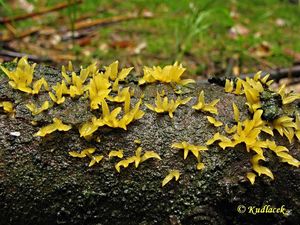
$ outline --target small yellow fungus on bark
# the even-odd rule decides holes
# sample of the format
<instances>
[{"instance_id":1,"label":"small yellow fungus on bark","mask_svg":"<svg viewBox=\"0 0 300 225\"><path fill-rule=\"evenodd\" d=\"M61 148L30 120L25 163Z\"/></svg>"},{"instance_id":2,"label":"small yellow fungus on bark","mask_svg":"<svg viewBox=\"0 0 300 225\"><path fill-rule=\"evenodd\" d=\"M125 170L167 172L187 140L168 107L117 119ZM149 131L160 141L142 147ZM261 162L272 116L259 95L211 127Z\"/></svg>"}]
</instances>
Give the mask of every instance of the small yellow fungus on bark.
<instances>
[{"instance_id":1,"label":"small yellow fungus on bark","mask_svg":"<svg viewBox=\"0 0 300 225\"><path fill-rule=\"evenodd\" d=\"M89 91L90 105L91 109L98 109L101 104L105 98L107 98L109 94L111 91L109 88L111 85L108 79L103 76L103 74L96 74L90 81L90 82L87 86L87 90Z\"/></svg>"},{"instance_id":2,"label":"small yellow fungus on bark","mask_svg":"<svg viewBox=\"0 0 300 225\"><path fill-rule=\"evenodd\" d=\"M252 185L255 183L256 174L252 173L253 172L248 172L246 176L247 176L248 180L250 181Z\"/></svg>"},{"instance_id":3,"label":"small yellow fungus on bark","mask_svg":"<svg viewBox=\"0 0 300 225\"><path fill-rule=\"evenodd\" d=\"M3 110L8 113L13 113L14 112L13 105L11 102L7 101L2 101L4 102L0 102L0 107L3 107Z\"/></svg>"},{"instance_id":4,"label":"small yellow fungus on bark","mask_svg":"<svg viewBox=\"0 0 300 225\"><path fill-rule=\"evenodd\" d=\"M103 158L103 156L101 155L91 155L95 152L96 148L88 148L83 150L79 153L74 151L70 151L69 154L70 155L73 157L83 158L88 157L91 159L90 164L89 162L89 167L93 166L95 163L99 163Z\"/></svg>"},{"instance_id":5,"label":"small yellow fungus on bark","mask_svg":"<svg viewBox=\"0 0 300 225\"><path fill-rule=\"evenodd\" d=\"M173 148L183 149L184 151L184 159L186 159L188 155L189 151L191 151L194 156L195 156L198 160L200 151L204 151L209 149L205 146L198 146L187 143L189 142L184 141L180 143L174 143L170 146Z\"/></svg>"},{"instance_id":6,"label":"small yellow fungus on bark","mask_svg":"<svg viewBox=\"0 0 300 225\"><path fill-rule=\"evenodd\" d=\"M231 134L235 132L236 132L237 128L237 126L235 125L232 127L230 129L226 123L225 127L225 131L227 134Z\"/></svg>"},{"instance_id":7,"label":"small yellow fungus on bark","mask_svg":"<svg viewBox=\"0 0 300 225\"><path fill-rule=\"evenodd\" d=\"M138 147L135 153L135 155L120 161L115 165L115 169L119 172L120 172L120 167L124 167L125 168L129 166L129 164L134 163L135 163L135 167L136 169L139 165L139 164L151 158L155 158L159 160L161 160L160 156L156 153L153 151L146 151L142 156L142 148L140 147Z\"/></svg>"},{"instance_id":8,"label":"small yellow fungus on bark","mask_svg":"<svg viewBox=\"0 0 300 225\"><path fill-rule=\"evenodd\" d=\"M179 170L170 170L168 175L163 179L162 183L162 187L163 187L173 179L175 179L177 182L180 176L180 174Z\"/></svg>"},{"instance_id":9,"label":"small yellow fungus on bark","mask_svg":"<svg viewBox=\"0 0 300 225\"><path fill-rule=\"evenodd\" d=\"M213 101L209 103L205 103L205 100L204 91L202 90L199 95L198 99L198 103L196 105L192 106L193 109L200 110L204 112L209 112L213 114L218 114L217 108L215 106L219 101L219 99L213 100Z\"/></svg>"},{"instance_id":10,"label":"small yellow fungus on bark","mask_svg":"<svg viewBox=\"0 0 300 225\"><path fill-rule=\"evenodd\" d=\"M259 177L261 174L265 174L265 175L270 177L273 181L274 179L274 177L271 171L271 170L266 167L259 165L258 162L260 160L265 160L265 157L262 155L257 154L255 155L254 155L250 161L251 161L253 170L258 173Z\"/></svg>"},{"instance_id":11,"label":"small yellow fungus on bark","mask_svg":"<svg viewBox=\"0 0 300 225\"><path fill-rule=\"evenodd\" d=\"M100 122L102 121L99 121L95 116L94 118L93 116L92 121L85 122L84 125L83 123L79 130L80 136L81 137L87 137L93 134L99 127L99 126L103 126L105 124Z\"/></svg>"},{"instance_id":12,"label":"small yellow fungus on bark","mask_svg":"<svg viewBox=\"0 0 300 225\"><path fill-rule=\"evenodd\" d=\"M237 122L239 122L240 113L238 108L234 102L232 103L234 114L234 120Z\"/></svg>"},{"instance_id":13,"label":"small yellow fungus on bark","mask_svg":"<svg viewBox=\"0 0 300 225\"><path fill-rule=\"evenodd\" d=\"M3 71L8 77L10 79L9 84L12 88L28 93L32 93L32 90L30 86L32 82L33 78L34 69L36 65L37 64L30 65L27 60L27 57L22 57L18 62L17 66L15 70L11 71L1 66L0 66Z\"/></svg>"},{"instance_id":14,"label":"small yellow fungus on bark","mask_svg":"<svg viewBox=\"0 0 300 225\"><path fill-rule=\"evenodd\" d=\"M191 97L186 98L182 100L181 100L179 96L175 101L173 99L169 101L167 97L164 97L163 100L158 92L155 101L155 106L153 106L149 104L145 104L147 108L158 113L163 113L168 112L170 118L173 118L173 114L179 105L185 104L191 100Z\"/></svg>"},{"instance_id":15,"label":"small yellow fungus on bark","mask_svg":"<svg viewBox=\"0 0 300 225\"><path fill-rule=\"evenodd\" d=\"M144 76L139 81L139 85L141 85L147 83L152 83L158 81L165 83L169 83L173 82L178 84L185 85L190 83L194 83L196 82L192 79L187 79L181 80L181 77L185 70L185 68L183 68L181 64L179 66L177 61L172 65L168 65L162 68L159 66L155 66L151 68L147 67L144 67Z\"/></svg>"},{"instance_id":16,"label":"small yellow fungus on bark","mask_svg":"<svg viewBox=\"0 0 300 225\"><path fill-rule=\"evenodd\" d=\"M199 162L198 164L197 162L197 167L196 165L197 170L201 170L205 168L205 167L204 163Z\"/></svg>"},{"instance_id":17,"label":"small yellow fungus on bark","mask_svg":"<svg viewBox=\"0 0 300 225\"><path fill-rule=\"evenodd\" d=\"M118 157L119 158L123 158L123 150L112 150L113 151L110 151L108 156L110 157L108 158Z\"/></svg>"},{"instance_id":18,"label":"small yellow fungus on bark","mask_svg":"<svg viewBox=\"0 0 300 225\"><path fill-rule=\"evenodd\" d=\"M34 136L39 136L43 137L57 130L60 131L67 131L71 129L72 127L68 125L63 124L62 121L56 118L54 118L53 121L53 123L41 128Z\"/></svg>"},{"instance_id":19,"label":"small yellow fungus on bark","mask_svg":"<svg viewBox=\"0 0 300 225\"><path fill-rule=\"evenodd\" d=\"M70 93L64 81L60 82L62 83L57 83L53 88L54 92L55 90L55 95L51 92L49 92L49 95L52 101L58 104L62 104L65 100L65 97L63 97L63 94L68 94Z\"/></svg>"},{"instance_id":20,"label":"small yellow fungus on bark","mask_svg":"<svg viewBox=\"0 0 300 225\"><path fill-rule=\"evenodd\" d=\"M129 89L131 88L127 87L126 88L120 89L119 88L117 96L113 97L112 96L108 96L106 99L110 100L108 101L119 102L125 102L126 98L128 98L128 95L130 99L130 94Z\"/></svg>"},{"instance_id":21,"label":"small yellow fungus on bark","mask_svg":"<svg viewBox=\"0 0 300 225\"><path fill-rule=\"evenodd\" d=\"M26 107L31 111L32 115L36 115L41 113L42 112L46 110L50 107L50 105L48 101L45 101L40 108L36 107L37 106L33 103L26 104Z\"/></svg>"},{"instance_id":22,"label":"small yellow fungus on bark","mask_svg":"<svg viewBox=\"0 0 300 225\"><path fill-rule=\"evenodd\" d=\"M223 123L219 121L218 121L214 118L210 116L207 116L208 121L216 127L219 127L223 125Z\"/></svg>"},{"instance_id":23,"label":"small yellow fungus on bark","mask_svg":"<svg viewBox=\"0 0 300 225\"><path fill-rule=\"evenodd\" d=\"M233 81L232 81L228 79L226 79L225 86L225 92L230 93L232 93L233 89Z\"/></svg>"}]
</instances>

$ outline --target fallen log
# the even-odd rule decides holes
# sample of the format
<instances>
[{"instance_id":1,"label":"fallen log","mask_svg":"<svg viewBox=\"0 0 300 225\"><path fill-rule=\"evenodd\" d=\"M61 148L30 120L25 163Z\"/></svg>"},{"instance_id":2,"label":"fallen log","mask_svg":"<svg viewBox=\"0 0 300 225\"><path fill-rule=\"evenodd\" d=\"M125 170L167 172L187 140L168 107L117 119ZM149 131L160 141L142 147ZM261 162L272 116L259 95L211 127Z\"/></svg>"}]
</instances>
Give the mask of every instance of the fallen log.
<instances>
[{"instance_id":1,"label":"fallen log","mask_svg":"<svg viewBox=\"0 0 300 225\"><path fill-rule=\"evenodd\" d=\"M179 86L182 98L193 97L186 105L179 106L172 119L166 114L158 114L148 109L144 103L153 104L157 91L165 90L166 96L175 98L174 87L168 84L150 84L138 86L135 77L129 77L123 84L134 89L133 103L144 95L141 109L146 113L142 118L128 125L127 129L103 127L94 133L95 139L87 140L79 136L78 129L83 122L90 120L95 113L90 110L89 101L84 96L73 99L67 96L64 103L53 107L33 117L26 106L29 102L40 103L50 98L47 92L42 92L37 95L32 95L12 89L8 84L8 80L0 69L0 101L9 101L13 103L15 112L9 115L1 110L0 117L0 224L146 224L250 224L298 224L300 216L299 211L299 169L280 161L273 152L265 150L266 161L262 163L274 173L274 181L265 175L257 177L253 185L246 179L246 174L252 170L250 159L254 155L253 151L247 152L244 143L224 150L215 143L209 146L207 151L201 152L201 159L205 167L198 171L196 167L197 161L191 154L184 160L182 150L170 148L173 143L185 141L198 145L204 145L218 131L224 135L224 128L212 126L205 117L210 113L199 112L191 107L196 104L201 89L205 91L206 103L218 98L218 120L230 126L234 124L232 102L235 102L240 110L240 118L251 118L245 103L245 97L223 92L224 88L207 82L187 85L183 87ZM136 167L131 164L126 168L122 167L120 173L116 171L115 166L119 159L108 157L110 150L124 149L125 157L131 157L139 146L145 151L154 150L163 160L150 159ZM43 137L34 136L41 127L50 123L54 117L59 118L66 124L71 125L72 129L66 132L55 132ZM71 157L68 152L94 147L104 158L94 166L88 167L89 160ZM44 76L50 86L62 81L60 70L45 66L38 66L35 70L35 80ZM294 139L291 143L274 131L276 143L288 148L290 154L299 159L299 141ZM173 180L163 187L161 182L172 169L179 170L181 174L178 181ZM289 108L290 115L300 110L295 101ZM14 64L8 63L5 67L14 67ZM110 103L111 107L118 103ZM279 211L269 211L275 208Z\"/></svg>"}]
</instances>

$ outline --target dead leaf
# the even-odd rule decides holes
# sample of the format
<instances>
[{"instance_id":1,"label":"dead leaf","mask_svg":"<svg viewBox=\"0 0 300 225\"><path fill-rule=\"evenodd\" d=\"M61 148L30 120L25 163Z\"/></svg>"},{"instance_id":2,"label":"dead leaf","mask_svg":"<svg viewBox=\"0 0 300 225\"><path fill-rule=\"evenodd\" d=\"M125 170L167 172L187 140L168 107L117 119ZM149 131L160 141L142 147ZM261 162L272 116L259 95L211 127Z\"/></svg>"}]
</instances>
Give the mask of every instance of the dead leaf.
<instances>
[{"instance_id":1,"label":"dead leaf","mask_svg":"<svg viewBox=\"0 0 300 225\"><path fill-rule=\"evenodd\" d=\"M295 62L300 62L300 52L295 52L294 50L290 49L284 49L285 54L286 54L294 59Z\"/></svg>"},{"instance_id":2,"label":"dead leaf","mask_svg":"<svg viewBox=\"0 0 300 225\"><path fill-rule=\"evenodd\" d=\"M261 58L267 57L271 55L272 55L271 46L268 42L264 41L258 45L254 47L249 49L250 54L256 57Z\"/></svg>"},{"instance_id":3,"label":"dead leaf","mask_svg":"<svg viewBox=\"0 0 300 225\"><path fill-rule=\"evenodd\" d=\"M279 27L284 27L286 25L286 21L285 20L281 18L277 18L275 21L275 24Z\"/></svg>"},{"instance_id":4,"label":"dead leaf","mask_svg":"<svg viewBox=\"0 0 300 225\"><path fill-rule=\"evenodd\" d=\"M229 35L232 39L236 39L239 36L244 36L248 35L250 31L249 30L248 28L240 24L236 24L235 26L231 27L229 31Z\"/></svg>"}]
</instances>

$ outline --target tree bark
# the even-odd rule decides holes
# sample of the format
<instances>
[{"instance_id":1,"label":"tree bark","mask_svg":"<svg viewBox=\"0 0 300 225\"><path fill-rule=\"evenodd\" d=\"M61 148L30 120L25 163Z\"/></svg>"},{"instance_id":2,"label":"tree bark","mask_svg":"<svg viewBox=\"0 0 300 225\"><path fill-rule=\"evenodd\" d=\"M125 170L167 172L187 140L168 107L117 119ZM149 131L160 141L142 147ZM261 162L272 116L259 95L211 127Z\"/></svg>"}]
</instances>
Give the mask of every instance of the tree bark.
<instances>
[{"instance_id":1,"label":"tree bark","mask_svg":"<svg viewBox=\"0 0 300 225\"><path fill-rule=\"evenodd\" d=\"M89 100L82 97L76 100L67 97L66 102L36 116L32 116L25 106L28 102L40 103L49 98L47 91L33 97L10 88L6 77L2 76L0 84L0 101L12 101L16 110L14 119L1 111L0 120L0 224L50 224L141 224L169 224L173 225L212 224L298 224L300 216L299 211L300 206L299 169L282 162L270 151L265 152L267 160L263 164L272 170L275 180L265 176L257 177L254 185L250 184L245 175L252 169L250 161L253 154L246 151L245 146L241 145L223 150L215 144L201 154L205 168L200 171L196 169L197 160L191 155L183 160L183 151L171 148L171 143L186 141L196 145L202 145L218 131L224 133L223 128L216 128L207 122L206 115L191 108L197 101L200 90L204 90L207 103L220 97L218 119L229 125L233 124L232 101L237 104L241 112L241 119L249 117L244 97L226 93L223 87L207 83L198 83L183 89L183 97L194 97L187 105L179 106L172 119L166 114L157 114L146 108L144 103L153 104L157 90L165 89L168 98L175 97L172 86L163 84L155 84L138 87L131 76L127 84L135 89L134 103L144 93L142 110L146 112L143 118L128 125L128 130L105 128L99 129L95 135L100 137L100 143L94 140L88 141L79 137L78 128L82 122L87 121L96 113L89 110ZM153 150L161 156L162 160L151 159L140 164L136 169L133 164L126 168L122 168L119 174L113 166L120 160L107 158L110 150L124 149L125 157L133 155L138 145L133 140L141 140L141 146L144 151ZM51 123L54 117L59 118L66 124L71 124L73 128L67 132L55 132L43 138L34 136L41 126ZM82 149L95 146L98 153L106 157L98 164L88 168L89 159L72 158L67 152ZM35 77L45 76L50 86L61 80L59 70L39 65L35 71ZM259 213L252 215L250 207L268 207L283 207L287 210L285 216L281 213ZM282 136L275 136L277 142L288 147L290 154L299 159L299 142L295 141L290 145ZM163 188L161 182L171 169L178 169L182 173L178 182L173 180ZM237 209L240 204L246 207L246 212L240 214ZM300 111L295 103L292 109ZM37 125L32 125L32 120L37 121ZM12 132L20 132L19 136Z\"/></svg>"}]
</instances>

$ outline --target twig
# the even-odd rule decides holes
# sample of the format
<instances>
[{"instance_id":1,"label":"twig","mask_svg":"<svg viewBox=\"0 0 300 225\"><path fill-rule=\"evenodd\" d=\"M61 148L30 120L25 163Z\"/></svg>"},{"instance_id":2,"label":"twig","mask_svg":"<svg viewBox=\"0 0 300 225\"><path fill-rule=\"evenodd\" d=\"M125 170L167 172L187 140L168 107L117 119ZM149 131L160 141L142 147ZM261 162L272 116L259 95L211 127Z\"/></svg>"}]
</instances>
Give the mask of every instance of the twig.
<instances>
[{"instance_id":1,"label":"twig","mask_svg":"<svg viewBox=\"0 0 300 225\"><path fill-rule=\"evenodd\" d=\"M3 35L2 38L0 35L0 41L5 42L11 41L11 40L25 37L37 32L41 29L37 27L35 28L31 28L27 30L23 31L23 32L18 34L18 33L17 31L16 35L5 35L7 36Z\"/></svg>"},{"instance_id":2,"label":"twig","mask_svg":"<svg viewBox=\"0 0 300 225\"><path fill-rule=\"evenodd\" d=\"M270 79L272 79L278 81L281 79L288 77L294 77L292 78L300 77L300 65L297 65L290 68L285 68L272 70L268 72L262 72L262 75L270 74ZM241 78L252 77L256 74L255 73L251 73L249 74L244 74L239 77Z\"/></svg>"},{"instance_id":3,"label":"twig","mask_svg":"<svg viewBox=\"0 0 300 225\"><path fill-rule=\"evenodd\" d=\"M15 51L6 50L2 49L4 50L0 50L0 55L3 56L9 57L12 58L20 58L24 56L27 56L29 60L31 60L37 62L51 62L53 61L49 58L33 55L25 54L26 53L13 52Z\"/></svg>"},{"instance_id":4,"label":"twig","mask_svg":"<svg viewBox=\"0 0 300 225\"><path fill-rule=\"evenodd\" d=\"M134 19L143 18L150 18L149 16L143 15L131 14L133 15L123 16L116 16L108 18L98 19L93 20L89 21L82 21L75 23L75 30L78 30L93 27L91 26L103 25L120 22Z\"/></svg>"},{"instance_id":5,"label":"twig","mask_svg":"<svg viewBox=\"0 0 300 225\"><path fill-rule=\"evenodd\" d=\"M67 3L61 3L56 5L51 8L44 9L39 11L23 15L17 16L10 18L0 18L0 23L7 23L23 20L34 17L45 14L56 11L61 10L65 8L69 7L73 5L82 3L82 0L75 0L70 3L71 4Z\"/></svg>"}]
</instances>

